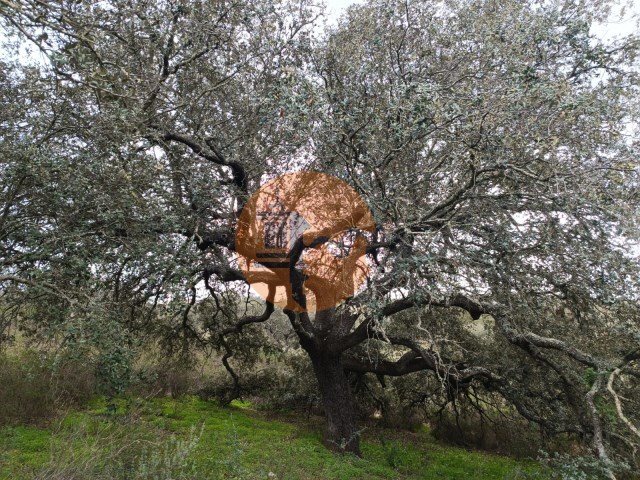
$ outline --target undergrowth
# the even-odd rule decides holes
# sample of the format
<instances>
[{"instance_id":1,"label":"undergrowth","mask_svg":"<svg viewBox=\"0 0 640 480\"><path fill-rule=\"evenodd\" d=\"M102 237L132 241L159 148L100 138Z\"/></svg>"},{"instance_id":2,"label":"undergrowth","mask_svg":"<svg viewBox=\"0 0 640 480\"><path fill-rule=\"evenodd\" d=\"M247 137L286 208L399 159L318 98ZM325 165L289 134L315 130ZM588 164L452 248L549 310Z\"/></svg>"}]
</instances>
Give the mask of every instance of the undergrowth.
<instances>
[{"instance_id":1,"label":"undergrowth","mask_svg":"<svg viewBox=\"0 0 640 480\"><path fill-rule=\"evenodd\" d=\"M0 431L0 479L51 479L55 480L124 479L180 480L185 479L514 479L547 478L542 467L531 461L518 461L505 457L442 446L426 432L415 433L372 426L365 431L362 446L363 458L330 453L322 444L320 434L322 427L321 419L313 418L300 422L266 419L266 413L253 412L246 405L224 408L194 397L184 397L179 399L157 398L143 401L138 399L94 400L85 411L70 413L50 427L3 427Z\"/></svg>"}]
</instances>

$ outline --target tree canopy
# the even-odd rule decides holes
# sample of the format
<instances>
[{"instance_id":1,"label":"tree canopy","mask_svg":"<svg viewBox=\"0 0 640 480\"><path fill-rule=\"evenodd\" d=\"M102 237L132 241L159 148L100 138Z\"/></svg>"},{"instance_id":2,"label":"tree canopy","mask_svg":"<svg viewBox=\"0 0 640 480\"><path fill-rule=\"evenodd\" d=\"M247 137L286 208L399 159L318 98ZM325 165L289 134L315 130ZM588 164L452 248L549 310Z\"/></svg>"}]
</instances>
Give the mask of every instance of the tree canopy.
<instances>
[{"instance_id":1,"label":"tree canopy","mask_svg":"<svg viewBox=\"0 0 640 480\"><path fill-rule=\"evenodd\" d=\"M368 205L376 222L365 251L371 264L366 289L336 307L313 313L284 309L293 330L312 362L327 413L327 445L359 453L358 435L349 383L349 373L398 376L426 370L439 379L452 398L472 385L500 395L523 416L551 433L574 432L586 438L607 467L620 455L632 459L640 440L637 411L640 346L637 243L638 235L638 36L603 41L593 34L592 25L609 17L611 1L373 0L349 8L336 24L323 23L322 8L310 1L178 0L146 1L0 0L6 55L0 70L0 174L2 178L0 229L2 307L5 330L29 311L33 335L61 335L70 346L110 344L109 358L125 368L128 343L140 335L159 335L168 349L217 348L241 395L241 383L233 369L232 337L248 324L268 321L276 308L268 301L263 312L234 318L224 328L195 314L193 307L206 291L220 315L228 311L225 301L247 287L235 255L235 225L246 201L268 178L302 169L333 175L352 186ZM472 319L491 325L486 346L459 325ZM446 326L434 336L435 324Z\"/></svg>"}]
</instances>

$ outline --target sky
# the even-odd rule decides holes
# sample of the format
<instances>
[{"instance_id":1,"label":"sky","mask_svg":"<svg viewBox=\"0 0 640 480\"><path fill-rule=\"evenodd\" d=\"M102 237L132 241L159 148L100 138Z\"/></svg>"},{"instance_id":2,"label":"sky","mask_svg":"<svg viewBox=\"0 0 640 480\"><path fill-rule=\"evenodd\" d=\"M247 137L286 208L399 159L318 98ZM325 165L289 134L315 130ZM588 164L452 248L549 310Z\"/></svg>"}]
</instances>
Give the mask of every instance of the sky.
<instances>
[{"instance_id":1,"label":"sky","mask_svg":"<svg viewBox=\"0 0 640 480\"><path fill-rule=\"evenodd\" d=\"M325 0L330 18L335 21L339 16L342 11L348 6L352 4L357 3L355 0Z\"/></svg>"},{"instance_id":2,"label":"sky","mask_svg":"<svg viewBox=\"0 0 640 480\"><path fill-rule=\"evenodd\" d=\"M602 39L609 38L613 38L617 36L623 36L633 33L639 29L638 23L638 19L631 18L633 15L640 16L640 2L637 0L632 0L630 7L626 9L626 13L624 15L625 20L620 20L620 15L615 13L608 23L604 24L600 24L593 27L592 32Z\"/></svg>"}]
</instances>

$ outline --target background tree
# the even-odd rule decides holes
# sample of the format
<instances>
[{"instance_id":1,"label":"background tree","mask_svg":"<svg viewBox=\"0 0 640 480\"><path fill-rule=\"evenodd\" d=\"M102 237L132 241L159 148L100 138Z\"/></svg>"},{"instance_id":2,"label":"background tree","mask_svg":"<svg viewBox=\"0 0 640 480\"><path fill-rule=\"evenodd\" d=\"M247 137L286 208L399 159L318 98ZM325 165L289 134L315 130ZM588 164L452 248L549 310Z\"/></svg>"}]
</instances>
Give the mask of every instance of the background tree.
<instances>
[{"instance_id":1,"label":"background tree","mask_svg":"<svg viewBox=\"0 0 640 480\"><path fill-rule=\"evenodd\" d=\"M499 394L529 420L553 432L575 432L587 438L613 477L611 452L636 452L639 436L630 393L637 386L639 346L637 261L628 249L637 236L638 178L638 103L637 36L604 43L591 33L591 26L609 15L608 2L372 1L351 8L335 27L317 28L319 9L308 2L167 2L0 1L4 25L18 50L26 39L40 55L40 62L6 62L2 80L2 143L3 213L0 224L5 306L31 298L47 308L46 332L61 328L70 339L87 333L89 324L112 325L111 336L150 331L164 338L169 348L215 345L241 393L229 339L246 325L270 320L273 304L222 329L197 320L192 311L202 284L223 313L224 299L245 282L234 261L234 223L246 199L267 178L301 167L331 174L351 184L370 205L377 227L366 253L374 264L367 290L337 307L313 315L284 311L312 362L325 407L327 445L359 454L359 443L348 373L398 376L420 371L432 372L452 399L472 387ZM490 355L463 335L461 312L490 323L499 348ZM445 336L433 336L437 318L452 323ZM165 321L149 323L161 309Z\"/></svg>"}]
</instances>

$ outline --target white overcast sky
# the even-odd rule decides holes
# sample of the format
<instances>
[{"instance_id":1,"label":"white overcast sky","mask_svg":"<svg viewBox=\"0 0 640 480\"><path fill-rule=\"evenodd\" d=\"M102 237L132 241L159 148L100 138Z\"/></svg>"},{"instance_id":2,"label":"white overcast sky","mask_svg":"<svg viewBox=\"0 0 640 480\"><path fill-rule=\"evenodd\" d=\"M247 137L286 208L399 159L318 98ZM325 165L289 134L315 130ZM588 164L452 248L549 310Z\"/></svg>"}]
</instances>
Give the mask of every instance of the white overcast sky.
<instances>
[{"instance_id":1,"label":"white overcast sky","mask_svg":"<svg viewBox=\"0 0 640 480\"><path fill-rule=\"evenodd\" d=\"M358 2L354 0L326 0L327 10L328 8L329 17L334 21L347 6Z\"/></svg>"}]
</instances>

